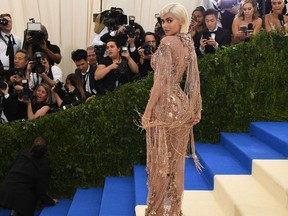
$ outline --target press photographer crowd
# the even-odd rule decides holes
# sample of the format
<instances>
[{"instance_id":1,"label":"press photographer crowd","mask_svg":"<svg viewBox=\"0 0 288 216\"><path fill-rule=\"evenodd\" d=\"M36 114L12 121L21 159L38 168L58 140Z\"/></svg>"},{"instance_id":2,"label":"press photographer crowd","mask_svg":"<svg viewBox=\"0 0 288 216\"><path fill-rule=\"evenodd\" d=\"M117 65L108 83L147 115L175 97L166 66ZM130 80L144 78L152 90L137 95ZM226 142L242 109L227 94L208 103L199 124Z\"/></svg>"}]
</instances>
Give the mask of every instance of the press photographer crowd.
<instances>
[{"instance_id":1,"label":"press photographer crowd","mask_svg":"<svg viewBox=\"0 0 288 216\"><path fill-rule=\"evenodd\" d=\"M63 73L58 65L62 58L60 47L48 41L48 32L44 25L31 18L27 23L27 27L24 31L23 43L19 36L12 34L12 16L8 13L0 14L0 101L1 123L25 119L35 119L49 113L58 112L99 97L129 82L133 82L143 78L153 71L150 60L167 30L162 28L162 22L159 14L155 14L155 27L153 31L145 31L141 25L135 21L138 17L125 15L122 8L112 7L97 15L95 19L95 37L88 48L80 48L71 52L70 58L74 62L76 67L75 72L67 75L64 82ZM225 46L236 44L242 42L247 42L262 29L268 31L281 31L288 32L288 17L286 13L287 0L273 0L269 1L259 0L203 0L203 5L197 7L192 11L189 32L194 40L196 53L199 58L207 54L212 54Z\"/></svg>"}]
</instances>

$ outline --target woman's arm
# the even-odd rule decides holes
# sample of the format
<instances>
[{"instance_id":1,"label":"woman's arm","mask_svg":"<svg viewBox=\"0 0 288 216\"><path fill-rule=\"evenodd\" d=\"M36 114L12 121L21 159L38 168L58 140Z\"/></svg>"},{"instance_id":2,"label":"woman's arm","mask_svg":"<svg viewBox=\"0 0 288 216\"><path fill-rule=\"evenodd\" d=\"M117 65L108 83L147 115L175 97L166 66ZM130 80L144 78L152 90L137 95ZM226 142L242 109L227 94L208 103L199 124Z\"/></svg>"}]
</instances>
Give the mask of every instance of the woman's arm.
<instances>
[{"instance_id":1,"label":"woman's arm","mask_svg":"<svg viewBox=\"0 0 288 216\"><path fill-rule=\"evenodd\" d=\"M58 92L57 94L54 90L53 92L54 86L51 90L53 95L54 95L55 98L57 103L58 107L62 107L61 106L63 102L63 101L58 94Z\"/></svg>"},{"instance_id":2,"label":"woman's arm","mask_svg":"<svg viewBox=\"0 0 288 216\"><path fill-rule=\"evenodd\" d=\"M27 115L29 120L36 119L42 116L43 116L49 111L50 107L47 105L44 106L37 111L36 111L35 115L32 110L32 106L31 102L28 102L27 105Z\"/></svg>"},{"instance_id":3,"label":"woman's arm","mask_svg":"<svg viewBox=\"0 0 288 216\"><path fill-rule=\"evenodd\" d=\"M255 20L255 27L254 25L253 35L257 35L255 34L259 33L260 29L261 31L262 25L262 19L261 18L257 18L259 19Z\"/></svg>"},{"instance_id":4,"label":"woman's arm","mask_svg":"<svg viewBox=\"0 0 288 216\"><path fill-rule=\"evenodd\" d=\"M98 65L96 70L95 73L95 80L100 80L104 78L111 70L118 68L118 64L116 63L112 63L112 64L106 67L105 65L101 64Z\"/></svg>"},{"instance_id":5,"label":"woman's arm","mask_svg":"<svg viewBox=\"0 0 288 216\"><path fill-rule=\"evenodd\" d=\"M137 64L135 62L131 57L128 51L125 51L120 54L127 59L129 67L132 73L139 73L139 69Z\"/></svg>"},{"instance_id":6,"label":"woman's arm","mask_svg":"<svg viewBox=\"0 0 288 216\"><path fill-rule=\"evenodd\" d=\"M270 19L269 15L266 15L265 18L265 28L266 32L269 32L273 30L270 25Z\"/></svg>"}]
</instances>

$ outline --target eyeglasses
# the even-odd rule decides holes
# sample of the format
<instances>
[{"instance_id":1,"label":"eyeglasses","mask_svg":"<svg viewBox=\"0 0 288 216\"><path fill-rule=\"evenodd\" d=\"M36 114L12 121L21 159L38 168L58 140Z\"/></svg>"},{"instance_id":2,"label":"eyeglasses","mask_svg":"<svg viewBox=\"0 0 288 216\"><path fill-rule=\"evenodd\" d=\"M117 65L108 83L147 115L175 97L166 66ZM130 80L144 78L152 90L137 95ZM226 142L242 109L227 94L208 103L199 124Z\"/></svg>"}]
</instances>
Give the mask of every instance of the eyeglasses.
<instances>
[{"instance_id":1,"label":"eyeglasses","mask_svg":"<svg viewBox=\"0 0 288 216\"><path fill-rule=\"evenodd\" d=\"M272 5L276 5L276 4L280 5L284 2L281 1L279 1L277 2L273 1L272 4Z\"/></svg>"}]
</instances>

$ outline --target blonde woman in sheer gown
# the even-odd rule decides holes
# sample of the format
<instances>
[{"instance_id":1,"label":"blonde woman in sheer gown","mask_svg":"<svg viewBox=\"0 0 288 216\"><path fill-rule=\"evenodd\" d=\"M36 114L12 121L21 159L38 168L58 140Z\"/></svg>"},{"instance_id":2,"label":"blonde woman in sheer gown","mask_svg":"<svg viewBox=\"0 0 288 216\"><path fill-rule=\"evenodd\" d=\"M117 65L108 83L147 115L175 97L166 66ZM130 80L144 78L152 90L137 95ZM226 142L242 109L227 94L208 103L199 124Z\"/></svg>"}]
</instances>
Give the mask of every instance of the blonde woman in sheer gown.
<instances>
[{"instance_id":1,"label":"blonde woman in sheer gown","mask_svg":"<svg viewBox=\"0 0 288 216\"><path fill-rule=\"evenodd\" d=\"M182 199L184 188L184 169L186 152L189 141L192 141L192 156L197 168L202 169L195 152L192 127L200 121L202 104L200 92L200 84L197 60L191 35L187 34L189 22L187 11L181 4L173 3L165 6L161 11L161 16L163 28L166 36L161 40L161 44L151 59L151 64L154 70L154 83L151 91L149 100L142 118L142 126L146 129L147 149L148 194L147 203L148 206L144 215L155 215L159 216L166 215L177 216L182 215L181 210ZM180 84L182 80L186 80L184 90L181 89Z\"/></svg>"}]
</instances>

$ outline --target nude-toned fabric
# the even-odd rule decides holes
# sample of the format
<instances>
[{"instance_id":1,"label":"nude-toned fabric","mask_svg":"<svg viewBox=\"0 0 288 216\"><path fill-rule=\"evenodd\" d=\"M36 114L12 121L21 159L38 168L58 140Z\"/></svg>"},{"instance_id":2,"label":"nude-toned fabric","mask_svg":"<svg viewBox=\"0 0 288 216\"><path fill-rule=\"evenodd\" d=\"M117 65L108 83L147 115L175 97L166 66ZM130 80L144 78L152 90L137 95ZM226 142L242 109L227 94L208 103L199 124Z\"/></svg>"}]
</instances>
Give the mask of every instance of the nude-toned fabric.
<instances>
[{"instance_id":1,"label":"nude-toned fabric","mask_svg":"<svg viewBox=\"0 0 288 216\"><path fill-rule=\"evenodd\" d=\"M197 61L193 43L189 35L179 35L175 36L167 36L161 40L161 44L151 60L151 64L154 70L154 82L149 100L156 100L152 109L152 115L148 125L145 126L147 143L147 153L148 193L146 215L155 215L159 216L166 215L177 216L181 215L181 211L182 197L184 189L184 169L186 152L189 140L193 139L192 133L193 121L196 117L201 117L201 112L202 104L200 92L200 85ZM193 154L196 164L200 169L199 164L193 145ZM185 80L184 91L180 88L181 82Z\"/></svg>"}]
</instances>

